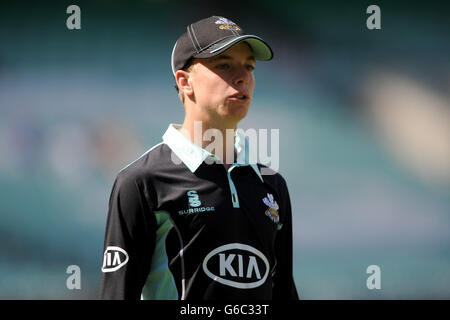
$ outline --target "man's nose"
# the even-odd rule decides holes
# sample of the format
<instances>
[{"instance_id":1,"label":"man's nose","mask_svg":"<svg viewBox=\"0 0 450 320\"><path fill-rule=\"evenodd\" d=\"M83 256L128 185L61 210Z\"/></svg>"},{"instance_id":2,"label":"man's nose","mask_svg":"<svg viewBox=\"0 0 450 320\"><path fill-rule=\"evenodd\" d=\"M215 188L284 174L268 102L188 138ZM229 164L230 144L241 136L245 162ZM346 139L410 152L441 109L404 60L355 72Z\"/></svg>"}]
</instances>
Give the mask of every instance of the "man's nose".
<instances>
[{"instance_id":1,"label":"man's nose","mask_svg":"<svg viewBox=\"0 0 450 320\"><path fill-rule=\"evenodd\" d=\"M251 76L251 72L244 66L237 69L235 77L234 82L234 84L242 86L242 85L246 85L250 82Z\"/></svg>"}]
</instances>

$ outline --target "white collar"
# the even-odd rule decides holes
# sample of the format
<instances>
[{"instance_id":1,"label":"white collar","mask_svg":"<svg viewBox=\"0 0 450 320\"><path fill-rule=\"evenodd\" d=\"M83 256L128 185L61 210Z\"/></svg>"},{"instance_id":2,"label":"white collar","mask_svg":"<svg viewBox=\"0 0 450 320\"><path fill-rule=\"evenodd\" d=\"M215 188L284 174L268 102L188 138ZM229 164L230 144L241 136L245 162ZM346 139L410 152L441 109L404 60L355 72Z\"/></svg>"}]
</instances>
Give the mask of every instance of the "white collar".
<instances>
[{"instance_id":1,"label":"white collar","mask_svg":"<svg viewBox=\"0 0 450 320\"><path fill-rule=\"evenodd\" d=\"M215 155L195 144L185 137L179 130L181 125L171 123L163 136L163 140L170 148L190 170L191 172L195 172L202 163L209 157L217 158ZM236 163L231 166L251 166L262 182L264 180L256 163L249 163L249 145L248 138L240 130L236 130L235 141L234 146L237 154Z\"/></svg>"}]
</instances>

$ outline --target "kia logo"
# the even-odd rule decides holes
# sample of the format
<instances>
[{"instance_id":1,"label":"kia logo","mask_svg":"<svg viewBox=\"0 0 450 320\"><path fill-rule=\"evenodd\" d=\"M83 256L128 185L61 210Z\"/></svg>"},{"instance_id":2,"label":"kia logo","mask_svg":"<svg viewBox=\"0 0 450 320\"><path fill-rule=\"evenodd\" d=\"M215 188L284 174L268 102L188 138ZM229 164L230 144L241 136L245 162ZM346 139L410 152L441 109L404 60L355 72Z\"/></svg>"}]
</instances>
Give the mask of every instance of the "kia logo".
<instances>
[{"instance_id":1,"label":"kia logo","mask_svg":"<svg viewBox=\"0 0 450 320\"><path fill-rule=\"evenodd\" d=\"M104 253L103 260L102 272L113 272L119 269L127 263L129 259L129 257L126 251L119 247L115 246L108 246L105 251Z\"/></svg>"},{"instance_id":2,"label":"kia logo","mask_svg":"<svg viewBox=\"0 0 450 320\"><path fill-rule=\"evenodd\" d=\"M203 269L206 275L215 281L235 288L246 289L255 288L261 285L266 281L269 271L269 262L263 253L251 246L239 243L233 243L221 246L211 251L205 258L203 262Z\"/></svg>"}]
</instances>

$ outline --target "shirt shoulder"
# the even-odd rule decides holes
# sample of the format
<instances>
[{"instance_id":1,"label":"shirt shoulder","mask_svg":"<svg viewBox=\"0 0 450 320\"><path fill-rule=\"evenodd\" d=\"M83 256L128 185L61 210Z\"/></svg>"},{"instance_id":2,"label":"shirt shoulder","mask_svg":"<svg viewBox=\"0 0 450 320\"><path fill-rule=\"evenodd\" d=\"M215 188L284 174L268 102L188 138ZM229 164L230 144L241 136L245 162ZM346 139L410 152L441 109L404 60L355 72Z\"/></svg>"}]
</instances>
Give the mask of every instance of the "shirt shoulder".
<instances>
[{"instance_id":1,"label":"shirt shoulder","mask_svg":"<svg viewBox=\"0 0 450 320\"><path fill-rule=\"evenodd\" d=\"M170 149L165 143L159 143L147 151L138 158L119 171L115 179L110 201L116 197L120 197L125 202L137 202L145 198L148 203L154 205L157 203L158 174L165 170L170 170L171 160L170 161L171 155Z\"/></svg>"},{"instance_id":2,"label":"shirt shoulder","mask_svg":"<svg viewBox=\"0 0 450 320\"><path fill-rule=\"evenodd\" d=\"M264 182L270 185L277 190L286 190L287 192L287 184L286 180L283 176L283 175L269 167L265 165L258 163L258 167L263 178Z\"/></svg>"},{"instance_id":3,"label":"shirt shoulder","mask_svg":"<svg viewBox=\"0 0 450 320\"><path fill-rule=\"evenodd\" d=\"M163 141L148 150L144 153L138 158L130 163L120 170L117 175L117 179L123 180L124 179L128 180L129 179L135 180L141 178L150 178L154 172L159 170L168 165L166 164L170 161L171 155L170 149Z\"/></svg>"}]
</instances>

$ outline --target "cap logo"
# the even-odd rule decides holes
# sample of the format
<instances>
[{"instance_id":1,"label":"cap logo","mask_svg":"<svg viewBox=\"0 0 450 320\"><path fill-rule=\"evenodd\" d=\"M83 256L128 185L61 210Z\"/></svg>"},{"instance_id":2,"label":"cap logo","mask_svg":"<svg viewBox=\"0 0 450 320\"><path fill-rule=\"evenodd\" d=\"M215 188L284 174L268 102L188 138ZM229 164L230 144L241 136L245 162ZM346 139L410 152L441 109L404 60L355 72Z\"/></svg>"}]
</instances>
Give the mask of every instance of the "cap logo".
<instances>
[{"instance_id":1,"label":"cap logo","mask_svg":"<svg viewBox=\"0 0 450 320\"><path fill-rule=\"evenodd\" d=\"M242 29L233 22L223 17L219 17L219 20L215 21L215 24L220 24L219 29L226 30L235 30L239 31Z\"/></svg>"}]
</instances>

